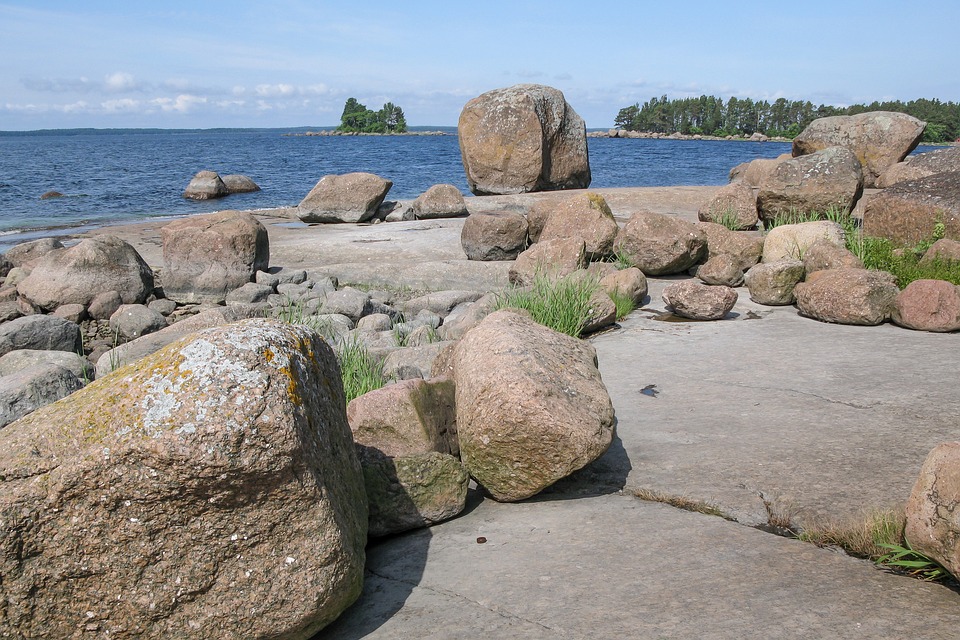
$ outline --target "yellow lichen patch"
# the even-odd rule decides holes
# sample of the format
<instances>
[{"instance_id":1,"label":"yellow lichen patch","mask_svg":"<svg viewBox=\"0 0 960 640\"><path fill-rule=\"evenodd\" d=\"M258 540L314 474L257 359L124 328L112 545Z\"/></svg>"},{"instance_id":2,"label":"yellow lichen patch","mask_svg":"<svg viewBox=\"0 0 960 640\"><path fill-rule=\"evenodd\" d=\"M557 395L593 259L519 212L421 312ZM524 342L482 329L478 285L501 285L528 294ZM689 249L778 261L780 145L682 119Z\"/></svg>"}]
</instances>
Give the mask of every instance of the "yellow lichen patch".
<instances>
[{"instance_id":1,"label":"yellow lichen patch","mask_svg":"<svg viewBox=\"0 0 960 640\"><path fill-rule=\"evenodd\" d=\"M614 217L611 209L602 195L588 192L586 196L588 200L590 208L591 208L600 212L604 215L612 219Z\"/></svg>"},{"instance_id":2,"label":"yellow lichen patch","mask_svg":"<svg viewBox=\"0 0 960 640\"><path fill-rule=\"evenodd\" d=\"M264 351L263 355L264 359L267 363L271 363L275 357L273 352L270 348L266 348Z\"/></svg>"}]
</instances>

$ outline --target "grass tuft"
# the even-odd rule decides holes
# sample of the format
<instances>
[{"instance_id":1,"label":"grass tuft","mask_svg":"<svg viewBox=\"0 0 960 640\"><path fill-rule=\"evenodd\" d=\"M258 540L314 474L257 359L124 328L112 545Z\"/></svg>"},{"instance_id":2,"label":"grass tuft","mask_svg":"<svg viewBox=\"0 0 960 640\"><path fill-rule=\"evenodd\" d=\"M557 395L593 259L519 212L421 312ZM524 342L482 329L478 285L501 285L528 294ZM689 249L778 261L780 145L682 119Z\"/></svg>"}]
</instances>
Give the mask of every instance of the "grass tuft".
<instances>
[{"instance_id":1,"label":"grass tuft","mask_svg":"<svg viewBox=\"0 0 960 640\"><path fill-rule=\"evenodd\" d=\"M553 279L539 274L529 288L512 288L498 295L496 309L514 308L528 311L535 321L562 333L576 337L580 336L590 317L590 299L599 288L598 279L579 273L575 273L558 279Z\"/></svg>"},{"instance_id":2,"label":"grass tuft","mask_svg":"<svg viewBox=\"0 0 960 640\"><path fill-rule=\"evenodd\" d=\"M905 523L905 514L901 508L875 511L860 519L843 522L828 522L804 530L797 536L799 540L812 543L821 547L835 546L841 548L851 556L876 560L887 553L883 545L899 543L902 538L902 533Z\"/></svg>"},{"instance_id":3,"label":"grass tuft","mask_svg":"<svg viewBox=\"0 0 960 640\"><path fill-rule=\"evenodd\" d=\"M346 400L348 403L355 398L368 392L382 387L390 381L384 375L382 361L372 356L360 340L355 338L339 343L335 349L341 372Z\"/></svg>"},{"instance_id":4,"label":"grass tuft","mask_svg":"<svg viewBox=\"0 0 960 640\"><path fill-rule=\"evenodd\" d=\"M616 320L622 320L637 308L633 296L623 292L619 289L616 289L609 294L616 308Z\"/></svg>"}]
</instances>

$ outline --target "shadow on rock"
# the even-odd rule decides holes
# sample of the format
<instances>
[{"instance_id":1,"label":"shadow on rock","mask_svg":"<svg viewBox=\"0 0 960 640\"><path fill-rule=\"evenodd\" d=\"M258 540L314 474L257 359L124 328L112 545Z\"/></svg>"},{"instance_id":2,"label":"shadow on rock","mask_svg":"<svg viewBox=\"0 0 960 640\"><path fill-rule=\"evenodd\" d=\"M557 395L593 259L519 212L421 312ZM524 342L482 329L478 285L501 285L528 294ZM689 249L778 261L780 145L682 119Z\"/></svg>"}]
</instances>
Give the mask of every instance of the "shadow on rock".
<instances>
[{"instance_id":1,"label":"shadow on rock","mask_svg":"<svg viewBox=\"0 0 960 640\"><path fill-rule=\"evenodd\" d=\"M631 462L620 438L615 431L610 447L602 456L592 463L557 482L528 501L543 501L562 500L613 494L623 489L632 468Z\"/></svg>"}]
</instances>

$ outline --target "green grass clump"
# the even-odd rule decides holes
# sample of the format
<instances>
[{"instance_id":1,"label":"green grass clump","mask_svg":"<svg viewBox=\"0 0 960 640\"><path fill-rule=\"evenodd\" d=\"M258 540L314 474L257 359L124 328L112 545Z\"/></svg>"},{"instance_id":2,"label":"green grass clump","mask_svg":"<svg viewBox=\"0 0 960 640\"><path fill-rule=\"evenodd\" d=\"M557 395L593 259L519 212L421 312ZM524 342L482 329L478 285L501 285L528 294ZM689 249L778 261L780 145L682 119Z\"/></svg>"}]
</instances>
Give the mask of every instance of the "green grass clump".
<instances>
[{"instance_id":1,"label":"green grass clump","mask_svg":"<svg viewBox=\"0 0 960 640\"><path fill-rule=\"evenodd\" d=\"M787 212L779 214L773 218L764 221L764 226L767 231L786 224L799 224L808 222L825 220L835 222L841 225L846 233L859 228L858 222L845 207L835 206L822 211L813 210L807 211L792 209Z\"/></svg>"},{"instance_id":2,"label":"green grass clump","mask_svg":"<svg viewBox=\"0 0 960 640\"><path fill-rule=\"evenodd\" d=\"M937 258L921 263L922 255L933 242L925 241L914 247L898 248L888 239L871 237L856 237L847 241L848 248L862 261L865 267L869 269L886 271L892 274L901 289L917 279L935 279L944 280L960 286L960 262Z\"/></svg>"},{"instance_id":3,"label":"green grass clump","mask_svg":"<svg viewBox=\"0 0 960 640\"><path fill-rule=\"evenodd\" d=\"M737 231L741 230L740 219L735 209L731 207L727 207L721 210L715 210L711 209L709 213L709 217L712 222L719 224L732 231Z\"/></svg>"},{"instance_id":4,"label":"green grass clump","mask_svg":"<svg viewBox=\"0 0 960 640\"><path fill-rule=\"evenodd\" d=\"M613 253L605 257L602 261L612 264L618 271L630 268L636 265L630 254L621 249L616 249Z\"/></svg>"},{"instance_id":5,"label":"green grass clump","mask_svg":"<svg viewBox=\"0 0 960 640\"><path fill-rule=\"evenodd\" d=\"M514 308L527 310L535 321L562 333L576 337L580 336L590 317L590 299L599 288L598 282L595 278L576 273L558 279L554 279L541 275L536 276L530 288L514 288L498 295L496 309Z\"/></svg>"},{"instance_id":6,"label":"green grass clump","mask_svg":"<svg viewBox=\"0 0 960 640\"><path fill-rule=\"evenodd\" d=\"M636 305L633 296L623 292L619 289L616 289L612 292L610 292L610 296L616 308L616 319L621 320L626 317L630 313L636 309Z\"/></svg>"},{"instance_id":7,"label":"green grass clump","mask_svg":"<svg viewBox=\"0 0 960 640\"><path fill-rule=\"evenodd\" d=\"M903 544L881 544L881 546L889 552L876 559L876 563L926 581L943 581L952 578L951 574L941 565L927 556L911 548L909 543L904 537Z\"/></svg>"},{"instance_id":8,"label":"green grass clump","mask_svg":"<svg viewBox=\"0 0 960 640\"><path fill-rule=\"evenodd\" d=\"M372 356L365 346L357 338L339 343L335 350L340 368L346 400L348 402L370 391L381 388L390 381L384 375L382 361Z\"/></svg>"}]
</instances>

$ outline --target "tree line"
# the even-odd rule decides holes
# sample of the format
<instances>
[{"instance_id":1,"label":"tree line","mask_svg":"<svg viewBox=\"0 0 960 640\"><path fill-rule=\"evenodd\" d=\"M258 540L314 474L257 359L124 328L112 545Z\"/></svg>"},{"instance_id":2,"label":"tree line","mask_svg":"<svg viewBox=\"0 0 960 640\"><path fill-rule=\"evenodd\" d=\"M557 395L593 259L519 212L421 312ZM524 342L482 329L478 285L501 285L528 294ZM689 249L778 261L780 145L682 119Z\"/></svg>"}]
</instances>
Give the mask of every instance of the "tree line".
<instances>
[{"instance_id":1,"label":"tree line","mask_svg":"<svg viewBox=\"0 0 960 640\"><path fill-rule=\"evenodd\" d=\"M373 133L403 133L407 131L407 124L402 109L391 102L386 102L379 111L372 111L352 97L346 101L341 118L341 124L337 127L337 131L348 132Z\"/></svg>"},{"instance_id":2,"label":"tree line","mask_svg":"<svg viewBox=\"0 0 960 640\"><path fill-rule=\"evenodd\" d=\"M665 95L659 98L655 97L642 104L638 103L621 109L613 122L617 127L632 131L663 133L703 134L723 137L729 135L750 135L757 132L773 137L793 138L815 119L834 115L851 115L871 111L890 111L906 113L928 123L921 142L950 142L960 138L960 104L927 99L876 102L840 107L825 105L814 106L810 101L791 101L781 98L771 103L765 100L757 101L732 97L725 101L721 98L703 95L698 98L670 99Z\"/></svg>"}]
</instances>

